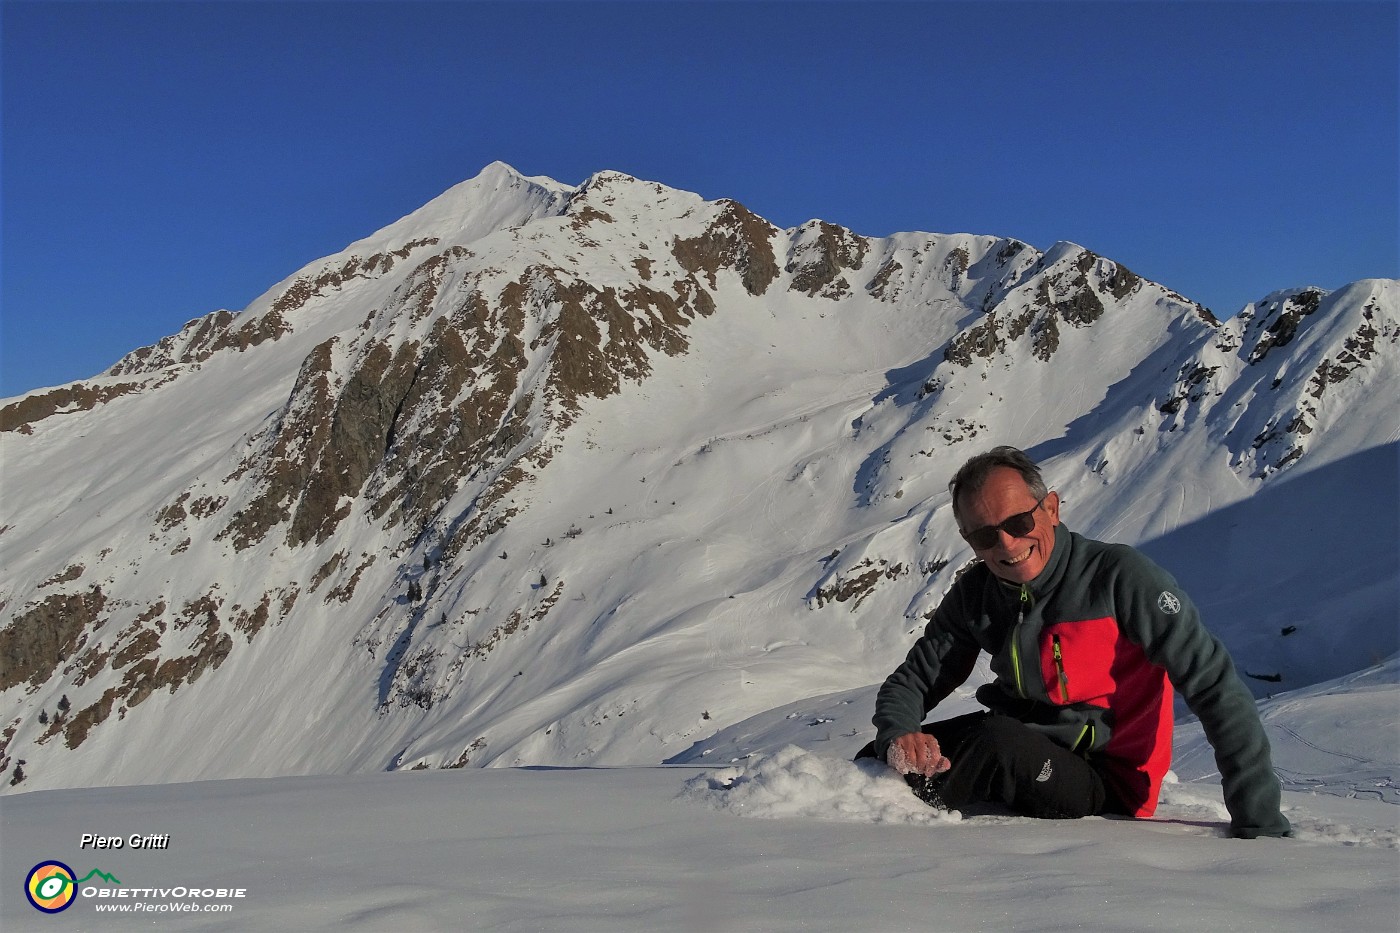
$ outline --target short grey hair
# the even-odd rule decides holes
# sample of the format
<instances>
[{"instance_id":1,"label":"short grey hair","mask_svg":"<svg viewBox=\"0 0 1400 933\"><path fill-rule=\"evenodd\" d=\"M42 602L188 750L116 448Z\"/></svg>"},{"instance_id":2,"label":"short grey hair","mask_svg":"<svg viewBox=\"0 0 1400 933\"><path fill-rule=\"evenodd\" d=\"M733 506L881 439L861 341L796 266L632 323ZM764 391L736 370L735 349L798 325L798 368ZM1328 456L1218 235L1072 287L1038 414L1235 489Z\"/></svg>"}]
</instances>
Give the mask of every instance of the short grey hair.
<instances>
[{"instance_id":1,"label":"short grey hair","mask_svg":"<svg viewBox=\"0 0 1400 933\"><path fill-rule=\"evenodd\" d=\"M1038 466L1022 451L1014 447L1002 445L972 457L962 465L949 483L955 519L960 520L958 505L960 497L965 494L975 493L983 487L993 471L1000 468L1009 468L1018 472L1027 484L1032 495L1039 500L1048 495L1048 490Z\"/></svg>"}]
</instances>

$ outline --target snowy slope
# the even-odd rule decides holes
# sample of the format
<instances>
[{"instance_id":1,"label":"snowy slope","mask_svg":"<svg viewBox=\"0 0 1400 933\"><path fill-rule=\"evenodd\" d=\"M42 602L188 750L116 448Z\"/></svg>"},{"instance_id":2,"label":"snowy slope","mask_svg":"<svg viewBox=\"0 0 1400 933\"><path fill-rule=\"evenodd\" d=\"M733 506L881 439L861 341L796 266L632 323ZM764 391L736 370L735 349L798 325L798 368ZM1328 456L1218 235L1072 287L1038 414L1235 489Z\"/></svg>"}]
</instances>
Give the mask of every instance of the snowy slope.
<instances>
[{"instance_id":1,"label":"snowy slope","mask_svg":"<svg viewBox=\"0 0 1400 933\"><path fill-rule=\"evenodd\" d=\"M676 796L695 769L654 767L613 770L479 770L277 779L43 792L5 800L0 871L8 893L21 889L26 871L44 859L59 859L79 873L106 870L130 889L221 885L244 890L240 899L99 898L120 888L100 883L63 914L43 917L16 894L0 903L0 920L7 931L113 929L433 931L459 929L502 931L878 931L1211 930L1313 933L1320 928L1379 933L1393 929L1397 897L1394 807L1353 802L1331 839L1242 841L1221 838L1220 822L1188 802L1173 806L1167 819L1135 824L1097 819L1060 823L986 817L918 825L856 821L746 819ZM171 833L171 851L98 853L76 848L82 831ZM804 762L815 772L803 795L810 807L851 799L848 784L818 769L854 769L844 762ZM97 914L96 904L232 904L227 914ZM1313 799L1287 795L1286 806L1314 806Z\"/></svg>"},{"instance_id":2,"label":"snowy slope","mask_svg":"<svg viewBox=\"0 0 1400 933\"><path fill-rule=\"evenodd\" d=\"M45 791L7 796L0 810L0 884L0 922L6 930L133 929L156 925L209 930L621 930L1022 931L1073 930L1392 931L1400 896L1400 809L1359 792L1356 799L1288 790L1283 801L1295 839L1230 840L1217 785L1204 780L1168 784L1154 820L1039 821L993 813L940 816L922 805L887 768L853 766L808 715L768 722L774 744L730 766L499 769L205 782L191 784ZM1360 789L1386 774L1394 794L1396 677L1390 667L1267 701L1263 711L1286 779L1344 776ZM42 916L16 894L31 867L58 858L82 877L101 869L121 884L91 878L76 903L59 916ZM83 832L117 835L169 833L169 849L105 851L79 848ZM243 889L242 897L189 898L159 893L173 887ZM1195 759L1199 738L1187 727L1178 738L1178 761ZM232 905L229 913L161 914L162 907ZM97 906L139 904L149 912L98 915ZM1349 750L1349 759L1320 761L1318 746ZM1281 729L1300 741L1281 745Z\"/></svg>"},{"instance_id":3,"label":"snowy slope","mask_svg":"<svg viewBox=\"0 0 1400 933\"><path fill-rule=\"evenodd\" d=\"M1276 293L1223 325L1193 302L1068 242L1041 252L997 237L908 233L873 240L819 221L782 231L741 207L604 171L573 188L496 164L395 224L290 276L239 314L213 314L91 380L5 402L0 657L5 658L3 767L17 789L468 766L647 764L679 759L727 727L822 694L867 689L892 669L968 554L950 523L945 481L964 457L998 443L1017 443L1043 462L1076 531L1143 545L1184 579L1246 671L1260 696L1350 674L1396 654L1397 533L1394 524L1400 282L1370 279L1329 294L1310 288ZM1361 525L1376 532L1361 557L1335 546Z\"/></svg>"}]
</instances>

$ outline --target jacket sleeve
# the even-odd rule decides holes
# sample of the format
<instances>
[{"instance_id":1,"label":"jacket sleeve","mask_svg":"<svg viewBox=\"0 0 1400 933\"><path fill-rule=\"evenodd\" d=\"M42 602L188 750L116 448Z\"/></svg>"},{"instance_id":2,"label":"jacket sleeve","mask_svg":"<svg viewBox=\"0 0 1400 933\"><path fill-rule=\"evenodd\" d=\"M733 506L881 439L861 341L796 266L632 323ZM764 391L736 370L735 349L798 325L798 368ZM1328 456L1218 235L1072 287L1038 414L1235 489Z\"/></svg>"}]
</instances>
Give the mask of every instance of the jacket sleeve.
<instances>
[{"instance_id":1,"label":"jacket sleeve","mask_svg":"<svg viewBox=\"0 0 1400 933\"><path fill-rule=\"evenodd\" d=\"M1290 835L1291 826L1280 810L1281 788L1272 768L1270 746L1252 696L1239 677L1226 648L1205 628L1193 603L1170 575L1132 548L1119 548L1121 561L1114 594L1120 620L1153 663L1165 669L1173 685L1199 720L1211 745L1221 777L1225 804L1230 814L1232 835L1243 838Z\"/></svg>"},{"instance_id":2,"label":"jacket sleeve","mask_svg":"<svg viewBox=\"0 0 1400 933\"><path fill-rule=\"evenodd\" d=\"M890 744L901 735L920 731L925 715L970 676L980 649L962 622L962 601L959 596L960 587L956 585L938 607L923 634L914 644L903 663L887 678L878 691L873 722L877 729L875 744L877 754L883 759Z\"/></svg>"}]
</instances>

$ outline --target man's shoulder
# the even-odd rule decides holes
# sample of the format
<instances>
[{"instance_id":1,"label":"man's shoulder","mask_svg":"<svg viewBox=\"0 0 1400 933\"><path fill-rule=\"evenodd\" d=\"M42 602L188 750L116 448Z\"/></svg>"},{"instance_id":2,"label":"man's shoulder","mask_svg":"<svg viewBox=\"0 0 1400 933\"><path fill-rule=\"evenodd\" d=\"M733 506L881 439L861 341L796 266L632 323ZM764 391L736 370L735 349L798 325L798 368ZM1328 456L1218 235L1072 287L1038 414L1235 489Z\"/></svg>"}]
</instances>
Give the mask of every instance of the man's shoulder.
<instances>
[{"instance_id":1,"label":"man's shoulder","mask_svg":"<svg viewBox=\"0 0 1400 933\"><path fill-rule=\"evenodd\" d=\"M973 612L975 607L983 601L988 585L996 580L984 562L979 559L957 571L955 578L941 602L943 608L962 614Z\"/></svg>"},{"instance_id":2,"label":"man's shoulder","mask_svg":"<svg viewBox=\"0 0 1400 933\"><path fill-rule=\"evenodd\" d=\"M1070 531L1074 553L1082 559L1089 559L1115 561L1123 561L1148 560L1143 553L1131 545L1094 539L1079 533Z\"/></svg>"},{"instance_id":3,"label":"man's shoulder","mask_svg":"<svg viewBox=\"0 0 1400 933\"><path fill-rule=\"evenodd\" d=\"M1172 575L1141 550L1129 545L1083 539L1086 576L1091 580L1090 587L1122 609L1132 605L1138 610L1122 617L1143 624L1179 624L1183 611L1194 612L1190 598Z\"/></svg>"},{"instance_id":4,"label":"man's shoulder","mask_svg":"<svg viewBox=\"0 0 1400 933\"><path fill-rule=\"evenodd\" d=\"M949 592L963 595L981 592L987 583L995 579L984 561L980 559L975 559L971 562L957 571Z\"/></svg>"},{"instance_id":5,"label":"man's shoulder","mask_svg":"<svg viewBox=\"0 0 1400 933\"><path fill-rule=\"evenodd\" d=\"M1125 575L1130 578L1158 580L1167 575L1164 569L1138 548L1127 544L1101 541L1071 532L1074 540L1074 552L1082 567L1091 568L1097 574Z\"/></svg>"}]
</instances>

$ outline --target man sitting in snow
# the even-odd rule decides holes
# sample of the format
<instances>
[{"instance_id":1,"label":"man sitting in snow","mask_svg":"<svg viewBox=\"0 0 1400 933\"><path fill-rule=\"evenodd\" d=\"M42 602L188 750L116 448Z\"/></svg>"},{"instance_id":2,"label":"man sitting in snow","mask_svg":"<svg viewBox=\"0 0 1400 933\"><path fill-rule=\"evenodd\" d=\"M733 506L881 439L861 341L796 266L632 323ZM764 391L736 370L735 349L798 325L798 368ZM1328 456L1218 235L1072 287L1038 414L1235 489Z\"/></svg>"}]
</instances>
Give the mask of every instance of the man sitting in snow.
<instances>
[{"instance_id":1,"label":"man sitting in snow","mask_svg":"<svg viewBox=\"0 0 1400 933\"><path fill-rule=\"evenodd\" d=\"M1280 811L1280 788L1271 768L1270 749L1252 698L1239 678L1225 649L1202 625L1196 609L1172 577L1134 548L1087 539L1060 525L1058 493L1048 491L1036 464L1014 447L1000 447L967 461L950 483L958 529L981 561L957 580L903 663L884 681L876 701L877 738L858 757L882 756L930 804L954 809L989 800L1036 817L1073 818L1106 812L1151 816L1172 752L1172 686L1181 692L1215 750L1233 835L1246 838L1287 835L1291 827ZM995 680L976 691L986 710L922 726L924 716L970 676L980 651L989 653Z\"/></svg>"}]
</instances>

